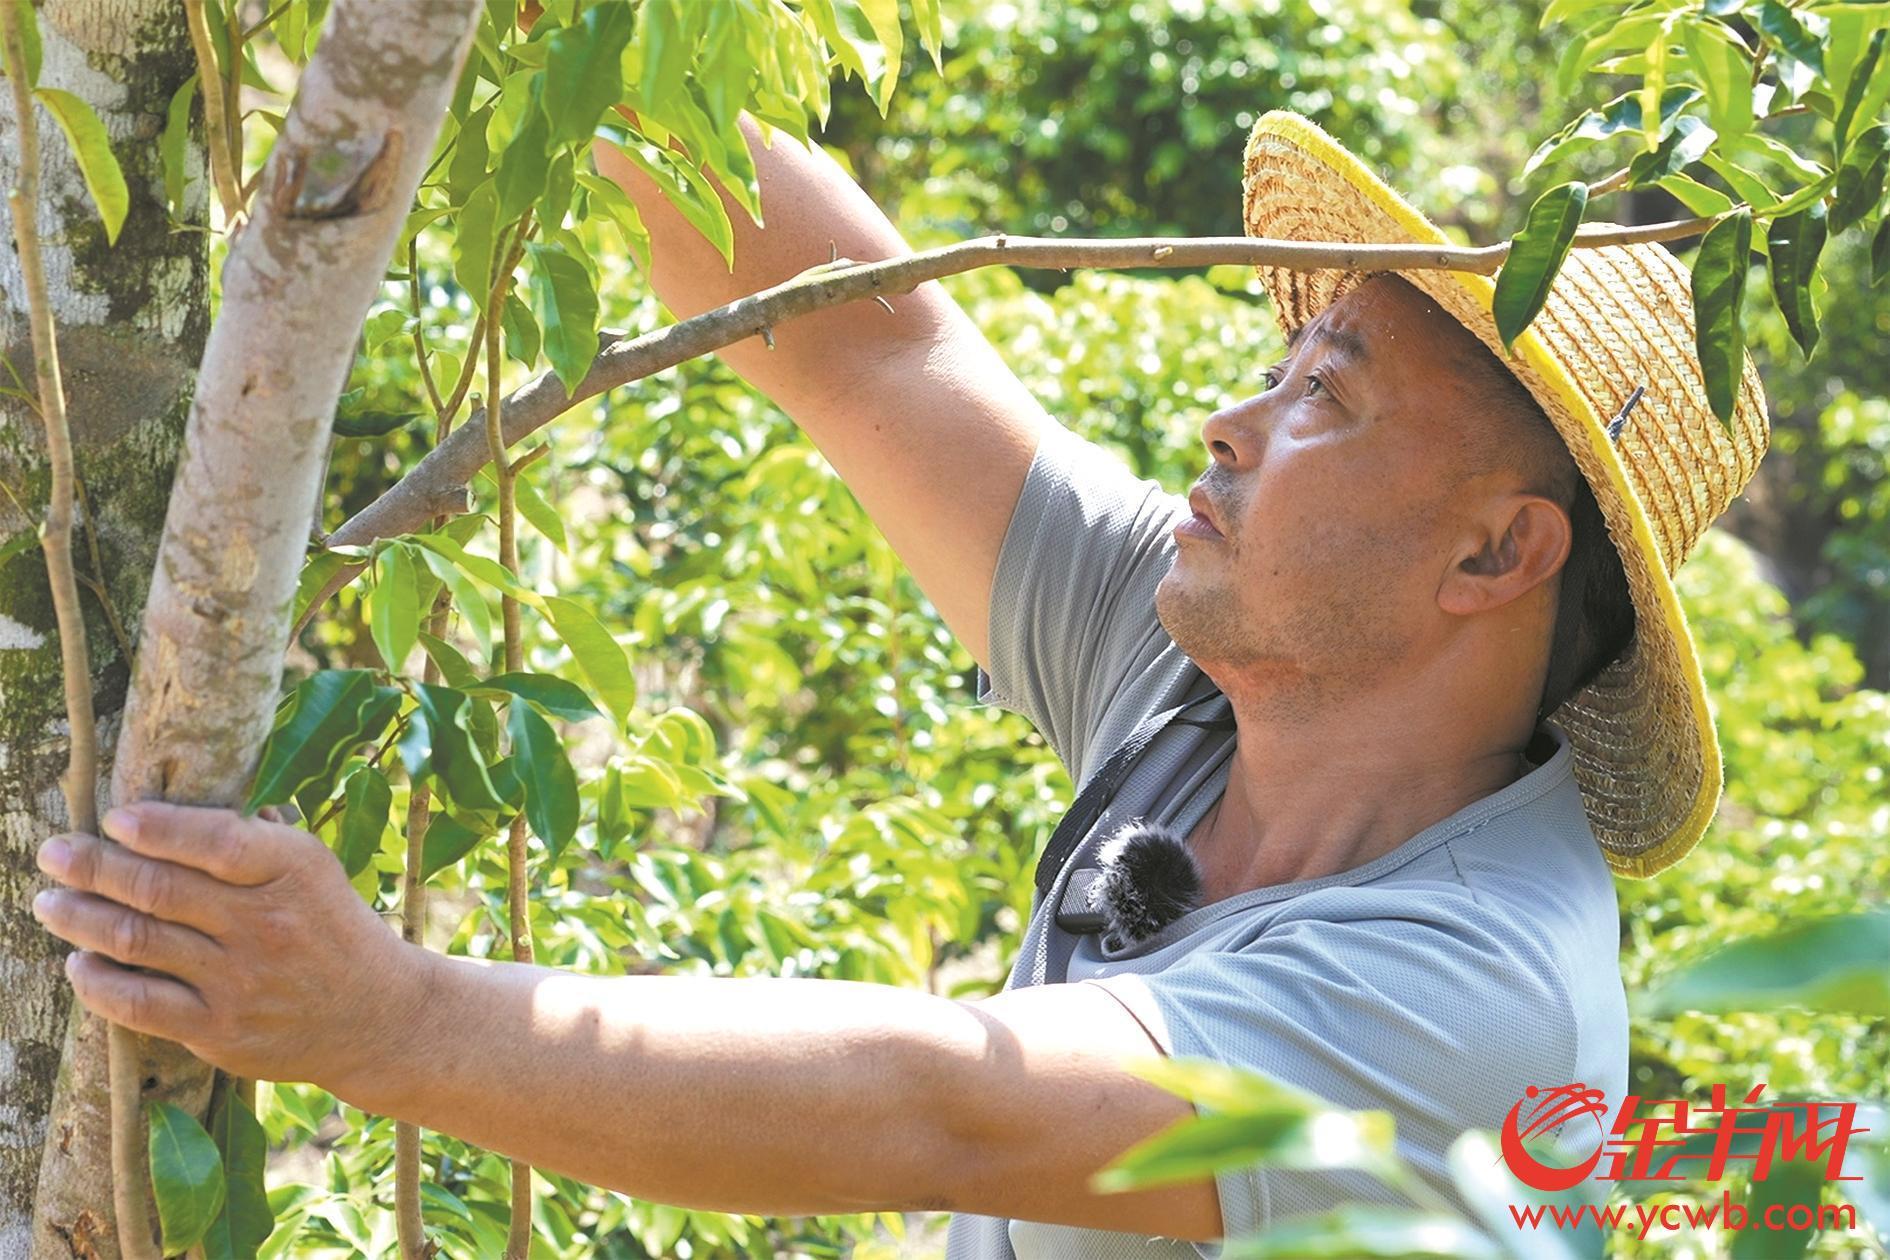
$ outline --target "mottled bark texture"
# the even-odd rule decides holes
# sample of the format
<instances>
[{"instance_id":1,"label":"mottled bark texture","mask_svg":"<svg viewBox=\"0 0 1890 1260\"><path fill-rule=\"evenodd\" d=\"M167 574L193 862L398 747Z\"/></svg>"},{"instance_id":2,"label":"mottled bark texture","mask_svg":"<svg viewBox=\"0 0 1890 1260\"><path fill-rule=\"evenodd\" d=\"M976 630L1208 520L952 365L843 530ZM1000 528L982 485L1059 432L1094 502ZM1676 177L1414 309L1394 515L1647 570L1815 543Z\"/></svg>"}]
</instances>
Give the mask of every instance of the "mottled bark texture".
<instances>
[{"instance_id":1,"label":"mottled bark texture","mask_svg":"<svg viewBox=\"0 0 1890 1260\"><path fill-rule=\"evenodd\" d=\"M220 313L204 353L148 599L112 777L113 801L158 797L203 805L240 802L277 702L292 597L328 449L330 417L349 371L360 327L379 288L473 35L478 0L401 4L338 0L223 269ZM101 1258L119 1253L98 1179L109 1159L102 1035L90 1018L75 1020L41 1169L35 1256L84 1255L74 1235L82 1218L103 1225L88 1243ZM202 1112L211 1071L174 1045L146 1042L145 1094Z\"/></svg>"},{"instance_id":2,"label":"mottled bark texture","mask_svg":"<svg viewBox=\"0 0 1890 1260\"><path fill-rule=\"evenodd\" d=\"M42 176L38 215L53 314L57 324L77 470L89 505L74 541L78 573L102 586L121 621L134 628L145 601L187 409L208 326L207 249L202 234L169 230L157 144L169 100L195 69L180 11L171 0L46 0L37 10L45 56L39 81L87 100L102 120L127 179L131 207L118 242L110 246L63 136L43 110L39 117ZM33 539L50 491L43 428L37 414L17 396L0 396L0 752L0 1260L29 1255L32 1211L43 1146L64 1136L47 1126L71 997L59 963L64 950L30 917L30 899L43 885L32 859L39 842L68 821L58 782L68 756L58 641L43 556ZM95 590L82 590L102 755L108 758L131 673ZM19 264L8 233L0 261L6 339L0 384L31 383L34 374ZM14 114L0 109L0 187L13 183L18 149ZM188 192L182 218L201 224L206 205L201 181ZM66 1222L76 1250L102 1222L75 1218ZM185 166L200 171L203 149L193 135Z\"/></svg>"}]
</instances>

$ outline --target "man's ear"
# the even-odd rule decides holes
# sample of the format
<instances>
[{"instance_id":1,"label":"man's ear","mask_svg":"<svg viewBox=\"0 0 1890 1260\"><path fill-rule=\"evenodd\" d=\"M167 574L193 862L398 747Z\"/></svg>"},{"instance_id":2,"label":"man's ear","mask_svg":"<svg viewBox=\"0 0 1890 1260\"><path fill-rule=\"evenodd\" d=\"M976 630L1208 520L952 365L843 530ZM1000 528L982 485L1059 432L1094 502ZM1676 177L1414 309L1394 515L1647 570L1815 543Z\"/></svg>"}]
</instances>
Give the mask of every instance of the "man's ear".
<instances>
[{"instance_id":1,"label":"man's ear","mask_svg":"<svg viewBox=\"0 0 1890 1260\"><path fill-rule=\"evenodd\" d=\"M1494 501L1477 519L1478 531L1466 537L1464 546L1445 573L1436 596L1441 610L1456 615L1467 615L1494 610L1521 597L1558 573L1566 560L1571 544L1571 528L1566 511L1545 497L1517 493Z\"/></svg>"}]
</instances>

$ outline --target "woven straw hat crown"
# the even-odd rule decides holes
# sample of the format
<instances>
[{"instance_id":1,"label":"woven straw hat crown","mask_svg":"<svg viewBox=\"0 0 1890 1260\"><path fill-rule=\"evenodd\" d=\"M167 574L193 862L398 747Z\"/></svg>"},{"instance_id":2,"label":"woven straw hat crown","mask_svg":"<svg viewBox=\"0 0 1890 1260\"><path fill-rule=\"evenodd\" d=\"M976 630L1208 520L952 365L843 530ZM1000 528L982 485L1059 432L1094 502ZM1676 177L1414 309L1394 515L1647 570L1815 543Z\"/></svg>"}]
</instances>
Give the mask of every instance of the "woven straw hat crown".
<instances>
[{"instance_id":1,"label":"woven straw hat crown","mask_svg":"<svg viewBox=\"0 0 1890 1260\"><path fill-rule=\"evenodd\" d=\"M1711 412L1696 351L1689 271L1661 244L1573 248L1540 314L1506 352L1491 314L1494 281L1467 272L1409 271L1401 275L1483 341L1528 390L1561 435L1593 493L1623 566L1636 616L1635 633L1622 655L1548 717L1568 735L1588 821L1613 871L1647 877L1683 858L1710 823L1722 787L1720 754L1697 655L1670 577L1751 477L1770 440L1767 409L1755 367L1745 358L1732 424L1724 424ZM1257 121L1245 149L1244 226L1250 235L1288 240L1449 245L1449 238L1318 127L1296 114L1276 110ZM1256 269L1286 331L1296 330L1366 277L1358 272L1289 270L1263 266ZM1613 439L1606 427L1637 387L1645 391Z\"/></svg>"}]
</instances>

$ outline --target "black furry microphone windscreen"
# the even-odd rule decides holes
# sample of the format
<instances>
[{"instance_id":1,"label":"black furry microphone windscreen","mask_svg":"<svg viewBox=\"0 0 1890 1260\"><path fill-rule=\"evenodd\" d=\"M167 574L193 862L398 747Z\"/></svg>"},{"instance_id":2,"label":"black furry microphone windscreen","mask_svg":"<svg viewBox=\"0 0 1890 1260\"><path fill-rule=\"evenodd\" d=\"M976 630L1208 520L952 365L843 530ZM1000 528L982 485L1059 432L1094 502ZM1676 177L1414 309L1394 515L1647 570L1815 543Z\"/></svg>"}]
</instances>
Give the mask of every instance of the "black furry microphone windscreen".
<instances>
[{"instance_id":1,"label":"black furry microphone windscreen","mask_svg":"<svg viewBox=\"0 0 1890 1260\"><path fill-rule=\"evenodd\" d=\"M1171 829L1137 821L1125 826L1101 846L1098 857L1103 874L1091 888L1092 906L1105 916L1105 943L1112 949L1125 948L1146 939L1199 904L1204 891L1200 869L1184 838Z\"/></svg>"}]
</instances>

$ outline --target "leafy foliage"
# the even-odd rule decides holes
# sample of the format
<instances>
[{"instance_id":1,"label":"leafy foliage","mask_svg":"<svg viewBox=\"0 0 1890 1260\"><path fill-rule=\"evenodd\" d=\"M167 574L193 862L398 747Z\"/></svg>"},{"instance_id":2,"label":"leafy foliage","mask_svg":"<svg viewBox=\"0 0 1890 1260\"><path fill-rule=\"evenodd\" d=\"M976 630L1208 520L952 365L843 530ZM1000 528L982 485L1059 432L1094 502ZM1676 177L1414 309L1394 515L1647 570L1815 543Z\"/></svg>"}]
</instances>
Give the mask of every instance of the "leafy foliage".
<instances>
[{"instance_id":1,"label":"leafy foliage","mask_svg":"<svg viewBox=\"0 0 1890 1260\"><path fill-rule=\"evenodd\" d=\"M415 462L476 376L492 320L513 382L550 370L569 393L610 331L664 321L640 280L649 245L636 207L589 167L592 144L617 143L726 259L734 236L717 184L751 217L764 209L737 115L828 141L919 241L992 229L1225 233L1238 211L1240 134L1265 107L1299 108L1347 139L1455 230L1518 235L1497 294L1506 339L1528 325L1581 222L1614 195L1631 207L1715 218L1694 258L1709 386L1723 415L1745 338L1789 401L1779 435L1803 514L1845 523L1820 535L1819 562L1848 577L1793 609L1746 549L1716 530L1680 578L1726 741L1728 803L1700 850L1672 876L1622 887L1624 969L1633 992L1710 946L1883 899L1883 761L1890 711L1850 646L1887 627L1890 428L1879 322L1822 319L1829 289L1865 294L1887 251L1882 205L1890 14L1861 4L1469 3L1062 5L1033 0L977 11L887 0L554 0L524 26L511 0L492 0L339 413L325 520L351 515ZM480 483L476 511L358 552L314 551L297 608L349 561L367 568L300 636L291 686L248 804L295 803L377 909L399 905L408 804L423 785L436 803L419 864L436 906L434 945L483 958L506 955L506 879L500 837L519 813L531 824L528 920L538 961L597 972L818 975L977 995L1000 985L1028 904L1030 861L1071 795L1062 768L1020 718L971 704L971 663L816 449L718 363L691 363L574 409L518 484L520 572L496 560L497 484ZM1221 268L1199 277L964 275L951 288L1052 413L1170 486L1198 471L1200 418L1250 393L1278 338L1249 274ZM231 1111L212 1117L214 1179L194 1133L167 1128L174 1218L217 1256L390 1251L392 1126L303 1085L262 1086L258 1114L274 1162L261 1233L258 1140ZM1709 1015L1673 981L1635 1029L1636 1088L1685 1092L1742 1069L1803 1095L1879 1095L1890 1068L1879 1009L1846 1002ZM649 1204L540 1172L534 1255L883 1255L908 1227L901 1214L773 1220ZM1168 1078L1218 1102L1200 1129L1163 1136L1114 1180L1262 1159L1350 1157L1398 1182L1393 1135L1380 1123L1175 1063ZM1488 1141L1472 1133L1452 1155L1453 1177L1477 1218L1348 1207L1227 1254L1479 1254L1513 1185L1491 1183ZM505 1161L440 1134L425 1135L423 1213L450 1252L499 1254L508 1215ZM320 39L323 0L286 0L237 41L219 0L209 0L220 63L264 94L290 83ZM191 83L172 101L160 143L172 207L184 204ZM1753 249L1765 254L1774 306L1740 313ZM521 604L523 668L503 668L504 597ZM243 129L254 164L274 139L266 107ZM1798 366L1816 350L1844 387L1832 391Z\"/></svg>"}]
</instances>

